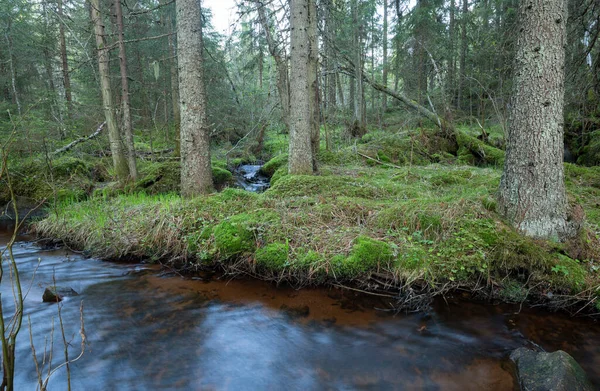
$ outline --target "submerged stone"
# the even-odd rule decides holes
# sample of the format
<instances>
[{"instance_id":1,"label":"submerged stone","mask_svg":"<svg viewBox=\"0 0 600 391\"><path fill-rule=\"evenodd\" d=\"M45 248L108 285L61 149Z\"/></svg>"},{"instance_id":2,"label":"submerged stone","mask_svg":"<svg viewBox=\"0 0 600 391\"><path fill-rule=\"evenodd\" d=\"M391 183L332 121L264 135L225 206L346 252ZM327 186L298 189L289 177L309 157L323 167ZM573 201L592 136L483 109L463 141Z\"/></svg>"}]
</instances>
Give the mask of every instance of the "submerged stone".
<instances>
[{"instance_id":1,"label":"submerged stone","mask_svg":"<svg viewBox=\"0 0 600 391\"><path fill-rule=\"evenodd\" d=\"M78 294L76 291L69 287L57 286L47 286L42 296L43 302L58 302L62 301L64 297L77 296Z\"/></svg>"},{"instance_id":2,"label":"submerged stone","mask_svg":"<svg viewBox=\"0 0 600 391\"><path fill-rule=\"evenodd\" d=\"M595 388L587 377L585 372L572 356L561 350L552 353L540 352L536 352L526 348L519 348L511 353L510 357L517 367L517 376L522 390L527 391L593 391Z\"/></svg>"}]
</instances>

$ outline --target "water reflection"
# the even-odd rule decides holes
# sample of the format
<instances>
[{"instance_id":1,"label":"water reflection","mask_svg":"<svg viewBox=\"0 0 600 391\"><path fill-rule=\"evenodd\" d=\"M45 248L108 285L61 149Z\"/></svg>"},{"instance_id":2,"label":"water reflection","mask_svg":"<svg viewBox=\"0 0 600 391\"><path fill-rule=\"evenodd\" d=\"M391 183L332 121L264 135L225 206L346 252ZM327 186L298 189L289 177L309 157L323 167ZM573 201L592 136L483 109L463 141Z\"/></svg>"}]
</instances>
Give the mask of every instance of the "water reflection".
<instances>
[{"instance_id":1,"label":"water reflection","mask_svg":"<svg viewBox=\"0 0 600 391\"><path fill-rule=\"evenodd\" d=\"M26 317L30 317L37 351L41 352L52 331L52 318L56 318L57 304L41 303L42 290L55 279L59 284L72 287L80 296L66 298L62 308L67 338L71 340L70 355L79 354L79 304L83 301L88 347L83 359L73 365L73 390L173 390L310 389L505 390L516 389L507 357L511 350L528 344L529 338L549 350L561 348L574 355L598 384L600 363L600 329L596 323L528 310L517 315L518 307L469 304L454 300L437 302L431 313L395 316L371 308L385 308L389 304L378 298L366 298L336 290L295 290L252 281L201 281L161 276L157 267L108 263L82 257L62 250L43 251L30 242L22 241L14 248L25 286L33 281L26 302ZM17 364L18 389L35 389L36 379L27 329L19 337ZM63 369L51 377L50 390L65 389L66 376ZM63 346L55 326L54 345L54 364L61 362ZM3 304L10 306L10 290L4 281L2 287ZM7 241L7 235L1 235L0 242Z\"/></svg>"}]
</instances>

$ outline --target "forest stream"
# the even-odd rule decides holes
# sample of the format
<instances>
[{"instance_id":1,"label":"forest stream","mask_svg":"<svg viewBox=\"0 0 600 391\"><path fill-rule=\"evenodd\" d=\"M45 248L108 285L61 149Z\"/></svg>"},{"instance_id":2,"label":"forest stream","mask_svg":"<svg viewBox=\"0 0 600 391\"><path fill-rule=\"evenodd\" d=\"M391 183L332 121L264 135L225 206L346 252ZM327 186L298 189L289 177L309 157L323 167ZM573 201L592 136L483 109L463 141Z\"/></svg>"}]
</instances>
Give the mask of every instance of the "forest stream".
<instances>
[{"instance_id":1,"label":"forest stream","mask_svg":"<svg viewBox=\"0 0 600 391\"><path fill-rule=\"evenodd\" d=\"M82 301L87 344L84 356L70 367L73 390L182 390L351 389L518 390L508 356L514 348L535 344L548 351L564 349L579 362L596 385L600 385L600 324L584 318L574 318L513 305L478 304L451 297L435 301L430 312L405 315L389 312L389 299L334 289L294 289L252 280L218 280L210 277L185 279L153 265L115 263L86 258L64 249L45 250L34 243L32 237L20 236L14 248L23 286L31 287L26 297L24 324L17 342L17 390L35 390L37 381L29 335L29 320L38 359L52 348L49 343L54 320L53 367L63 362L64 349L57 316L58 304L42 303L43 288L53 283L74 289L79 295L65 298L61 305L66 338L70 342L69 353L72 358L80 353L80 305ZM66 372L63 367L50 378L49 390L66 389ZM6 314L12 306L12 291L6 277L0 286ZM0 226L0 247L5 246L10 236L9 226Z\"/></svg>"}]
</instances>

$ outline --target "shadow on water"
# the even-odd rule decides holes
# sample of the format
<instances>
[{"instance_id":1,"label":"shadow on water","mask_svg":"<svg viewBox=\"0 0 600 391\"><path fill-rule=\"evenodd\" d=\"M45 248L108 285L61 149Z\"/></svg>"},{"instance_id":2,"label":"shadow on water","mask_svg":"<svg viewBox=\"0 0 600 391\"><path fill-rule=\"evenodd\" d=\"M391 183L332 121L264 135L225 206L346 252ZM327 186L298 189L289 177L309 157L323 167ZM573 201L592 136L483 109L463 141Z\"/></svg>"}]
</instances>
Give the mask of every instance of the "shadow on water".
<instances>
[{"instance_id":1,"label":"shadow on water","mask_svg":"<svg viewBox=\"0 0 600 391\"><path fill-rule=\"evenodd\" d=\"M86 332L89 344L84 358L72 366L73 389L100 390L308 389L507 390L516 389L507 358L510 351L533 341L548 350L562 349L573 355L582 365L596 384L600 384L600 326L595 322L527 309L518 313L519 306L496 306L462 302L458 299L437 300L429 313L396 316L372 308L390 308L386 299L360 296L354 293L323 289L296 290L251 280L239 281L194 280L164 275L156 266L141 264L119 264L84 258L64 250L45 251L22 236L14 249L25 287L32 284L24 305L33 325L34 342L39 354L51 334L53 318L57 317L57 304L41 303L43 288L52 283L53 276L60 285L72 287L80 296L64 298L62 313L72 356L79 352L79 305L83 300ZM17 356L17 389L35 389L36 380L27 327L19 337ZM66 376L64 370L53 375L49 389L65 389ZM60 363L63 346L56 329L54 335L54 364ZM4 282L1 288L3 304L11 306L10 288ZM0 246L6 243L9 234L0 230Z\"/></svg>"}]
</instances>

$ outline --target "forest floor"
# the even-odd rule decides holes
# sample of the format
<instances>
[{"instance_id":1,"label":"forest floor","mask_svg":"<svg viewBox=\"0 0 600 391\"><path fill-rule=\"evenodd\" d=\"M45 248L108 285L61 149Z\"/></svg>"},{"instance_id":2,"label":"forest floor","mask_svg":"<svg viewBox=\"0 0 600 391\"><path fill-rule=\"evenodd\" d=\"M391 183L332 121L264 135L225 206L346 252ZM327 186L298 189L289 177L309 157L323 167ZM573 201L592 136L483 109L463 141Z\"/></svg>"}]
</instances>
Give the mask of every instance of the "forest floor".
<instances>
[{"instance_id":1,"label":"forest floor","mask_svg":"<svg viewBox=\"0 0 600 391\"><path fill-rule=\"evenodd\" d=\"M466 290L478 296L510 302L528 302L590 314L600 312L600 167L583 167L565 163L567 187L570 203L582 205L588 219L580 235L566 244L525 238L504 222L496 212L495 195L501 175L501 166L481 166L481 158L463 150L449 151L431 130L372 132L358 141L348 140L334 151L320 150L318 176L287 176L286 136L274 132L266 136L263 155L273 157L261 170L272 178L271 189L259 194L228 187L233 166L255 158L248 155L226 160L224 147L213 151L213 173L221 191L205 197L184 200L177 194L179 162L167 158L140 162L140 180L123 188L106 181L110 176L108 158L84 158L74 152L53 160L22 159L11 167L15 193L34 199L50 197L47 217L32 226L37 235L58 239L92 256L113 260L134 258L160 262L188 273L217 268L231 275L248 275L267 280L289 283L299 287L311 285L336 285L395 297L404 309L421 309L432 296L456 289Z\"/></svg>"}]
</instances>

